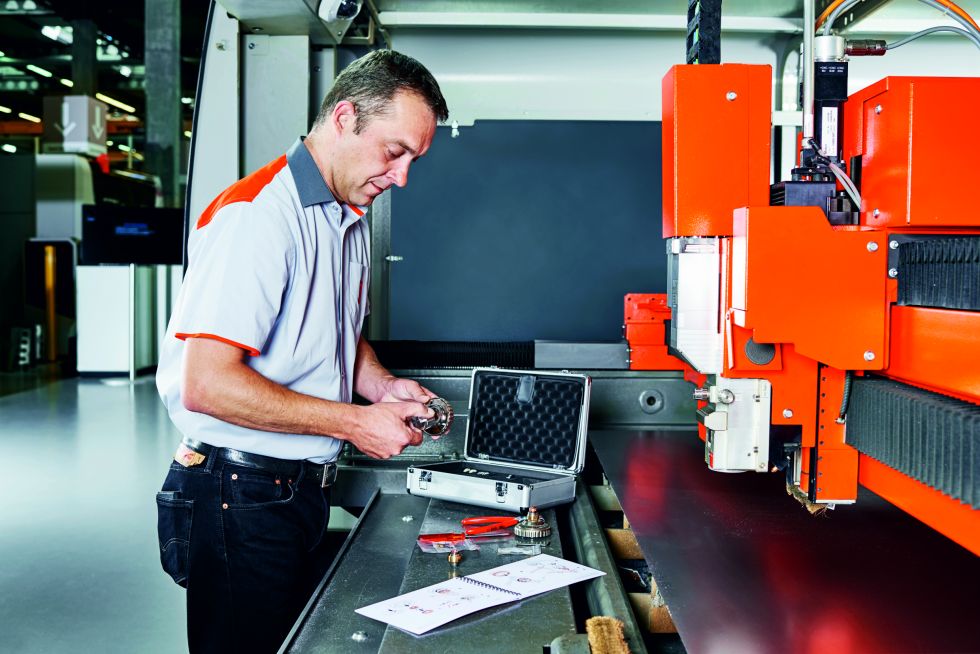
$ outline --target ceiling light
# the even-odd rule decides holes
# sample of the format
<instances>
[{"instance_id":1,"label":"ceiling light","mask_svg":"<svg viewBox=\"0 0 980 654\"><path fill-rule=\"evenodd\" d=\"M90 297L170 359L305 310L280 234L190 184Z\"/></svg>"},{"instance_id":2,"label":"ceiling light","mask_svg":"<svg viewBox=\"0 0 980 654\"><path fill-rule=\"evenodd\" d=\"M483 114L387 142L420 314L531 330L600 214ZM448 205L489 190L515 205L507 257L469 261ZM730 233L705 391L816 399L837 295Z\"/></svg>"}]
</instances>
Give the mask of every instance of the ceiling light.
<instances>
[{"instance_id":1,"label":"ceiling light","mask_svg":"<svg viewBox=\"0 0 980 654\"><path fill-rule=\"evenodd\" d=\"M72 88L73 86L73 82L72 80L64 79L63 78L59 80L61 84L62 84L67 87Z\"/></svg>"},{"instance_id":2,"label":"ceiling light","mask_svg":"<svg viewBox=\"0 0 980 654\"><path fill-rule=\"evenodd\" d=\"M189 105L193 102L193 98L184 96L186 97L181 97L181 103Z\"/></svg>"},{"instance_id":3,"label":"ceiling light","mask_svg":"<svg viewBox=\"0 0 980 654\"><path fill-rule=\"evenodd\" d=\"M46 25L41 27L41 33L46 37L64 44L72 44L73 40L73 28L69 26L50 25Z\"/></svg>"},{"instance_id":4,"label":"ceiling light","mask_svg":"<svg viewBox=\"0 0 980 654\"><path fill-rule=\"evenodd\" d=\"M96 98L110 105L128 112L135 112L135 108L130 105L114 99L101 93L96 93Z\"/></svg>"},{"instance_id":5,"label":"ceiling light","mask_svg":"<svg viewBox=\"0 0 980 654\"><path fill-rule=\"evenodd\" d=\"M33 11L37 9L37 3L33 0L24 0L22 6L23 10L28 11Z\"/></svg>"},{"instance_id":6,"label":"ceiling light","mask_svg":"<svg viewBox=\"0 0 980 654\"><path fill-rule=\"evenodd\" d=\"M118 149L124 152L129 152L132 150L131 149L128 145L124 144L118 144Z\"/></svg>"},{"instance_id":7,"label":"ceiling light","mask_svg":"<svg viewBox=\"0 0 980 654\"><path fill-rule=\"evenodd\" d=\"M7 114L11 113L11 109L5 106L0 105L0 113L7 113Z\"/></svg>"},{"instance_id":8,"label":"ceiling light","mask_svg":"<svg viewBox=\"0 0 980 654\"><path fill-rule=\"evenodd\" d=\"M15 0L7 0L4 6L5 10L10 11L15 11L19 10L19 3Z\"/></svg>"},{"instance_id":9,"label":"ceiling light","mask_svg":"<svg viewBox=\"0 0 980 654\"><path fill-rule=\"evenodd\" d=\"M119 50L117 46L113 44L109 44L105 49L106 54L110 56L116 56L119 54Z\"/></svg>"},{"instance_id":10,"label":"ceiling light","mask_svg":"<svg viewBox=\"0 0 980 654\"><path fill-rule=\"evenodd\" d=\"M32 64L27 64L25 67L29 70L44 77L49 78L53 76L51 72L43 68L36 66Z\"/></svg>"},{"instance_id":11,"label":"ceiling light","mask_svg":"<svg viewBox=\"0 0 980 654\"><path fill-rule=\"evenodd\" d=\"M107 140L106 143L107 146L111 146L115 144L114 143L112 140Z\"/></svg>"},{"instance_id":12,"label":"ceiling light","mask_svg":"<svg viewBox=\"0 0 980 654\"><path fill-rule=\"evenodd\" d=\"M41 119L35 116L20 112L22 113L18 113L18 116L23 119L36 123L40 123Z\"/></svg>"},{"instance_id":13,"label":"ceiling light","mask_svg":"<svg viewBox=\"0 0 980 654\"><path fill-rule=\"evenodd\" d=\"M185 130L183 133L186 138L190 139L192 136L192 132L188 130Z\"/></svg>"},{"instance_id":14,"label":"ceiling light","mask_svg":"<svg viewBox=\"0 0 980 654\"><path fill-rule=\"evenodd\" d=\"M10 144L3 144L0 148L1 149L6 152L10 153L14 153L18 150L17 149L14 145Z\"/></svg>"},{"instance_id":15,"label":"ceiling light","mask_svg":"<svg viewBox=\"0 0 980 654\"><path fill-rule=\"evenodd\" d=\"M0 52L0 58L5 57L5 52L1 51Z\"/></svg>"},{"instance_id":16,"label":"ceiling light","mask_svg":"<svg viewBox=\"0 0 980 654\"><path fill-rule=\"evenodd\" d=\"M132 69L128 66L121 66L119 69L119 73L123 76L129 78L132 73Z\"/></svg>"}]
</instances>

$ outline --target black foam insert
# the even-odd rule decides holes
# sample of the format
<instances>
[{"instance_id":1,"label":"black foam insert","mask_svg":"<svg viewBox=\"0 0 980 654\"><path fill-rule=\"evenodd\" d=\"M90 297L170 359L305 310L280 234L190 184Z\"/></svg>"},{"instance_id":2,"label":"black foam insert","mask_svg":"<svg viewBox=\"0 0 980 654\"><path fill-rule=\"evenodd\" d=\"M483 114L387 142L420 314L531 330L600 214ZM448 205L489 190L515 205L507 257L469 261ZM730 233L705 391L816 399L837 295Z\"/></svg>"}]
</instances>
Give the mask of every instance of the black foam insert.
<instances>
[{"instance_id":1,"label":"black foam insert","mask_svg":"<svg viewBox=\"0 0 980 654\"><path fill-rule=\"evenodd\" d=\"M512 372L477 371L473 383L473 400L470 409L467 457L553 468L569 469L574 465L585 390L585 380L559 376Z\"/></svg>"}]
</instances>

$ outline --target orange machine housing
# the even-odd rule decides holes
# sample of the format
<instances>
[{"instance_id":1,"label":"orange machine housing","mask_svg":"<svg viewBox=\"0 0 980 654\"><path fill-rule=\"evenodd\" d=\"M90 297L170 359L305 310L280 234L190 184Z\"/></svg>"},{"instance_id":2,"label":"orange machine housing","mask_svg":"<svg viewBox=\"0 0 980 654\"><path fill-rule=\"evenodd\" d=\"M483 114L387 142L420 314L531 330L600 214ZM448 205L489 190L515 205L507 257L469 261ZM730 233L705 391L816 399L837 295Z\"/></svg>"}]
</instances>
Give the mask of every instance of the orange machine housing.
<instances>
[{"instance_id":1,"label":"orange machine housing","mask_svg":"<svg viewBox=\"0 0 980 654\"><path fill-rule=\"evenodd\" d=\"M745 206L765 206L769 201L771 125L771 67L767 65L722 64L718 65L682 65L672 67L663 80L663 237L730 235L733 208ZM730 160L733 154L740 162L736 165L718 165L719 160Z\"/></svg>"},{"instance_id":2,"label":"orange machine housing","mask_svg":"<svg viewBox=\"0 0 980 654\"><path fill-rule=\"evenodd\" d=\"M877 227L934 227L977 226L980 222L977 212L967 208L964 203L977 184L977 154L980 150L980 133L974 128L980 103L980 84L976 78L888 77L849 97L844 108L844 161L860 161L861 192L865 199L862 224Z\"/></svg>"},{"instance_id":3,"label":"orange machine housing","mask_svg":"<svg viewBox=\"0 0 980 654\"><path fill-rule=\"evenodd\" d=\"M667 343L666 324L671 318L671 310L667 302L667 294L636 294L626 294L624 305L624 335L629 344L630 352L630 370L690 370L688 364L668 353Z\"/></svg>"},{"instance_id":4,"label":"orange machine housing","mask_svg":"<svg viewBox=\"0 0 980 654\"><path fill-rule=\"evenodd\" d=\"M726 348L722 376L763 378L772 382L772 425L793 424L802 426L799 491L815 502L854 501L858 482L974 552L980 555L980 512L848 446L845 424L837 423L847 370L858 376L867 371L980 405L980 312L897 305L897 283L888 254L899 246L893 235L980 235L980 214L968 204L979 173L980 131L971 129L980 100L980 79L889 77L851 96L844 105L844 155L850 172L859 180L863 202L859 226L831 226L817 207L769 207L771 73L766 66L700 65L673 67L664 79L664 185L663 236L720 236L722 281L719 314ZM771 363L757 367L740 354L747 339L776 346ZM732 164L720 172L704 163L723 150ZM687 371L684 378L705 382L698 371Z\"/></svg>"}]
</instances>

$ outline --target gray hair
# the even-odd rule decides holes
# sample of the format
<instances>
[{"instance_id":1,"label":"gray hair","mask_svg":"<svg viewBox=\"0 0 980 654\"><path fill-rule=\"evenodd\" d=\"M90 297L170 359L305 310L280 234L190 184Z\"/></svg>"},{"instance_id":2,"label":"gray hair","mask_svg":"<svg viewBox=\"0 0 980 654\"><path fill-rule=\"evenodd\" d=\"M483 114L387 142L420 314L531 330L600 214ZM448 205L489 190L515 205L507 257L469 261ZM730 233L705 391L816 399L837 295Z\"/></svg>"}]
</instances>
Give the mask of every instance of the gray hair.
<instances>
[{"instance_id":1,"label":"gray hair","mask_svg":"<svg viewBox=\"0 0 980 654\"><path fill-rule=\"evenodd\" d=\"M439 122L444 122L448 117L448 108L437 82L430 72L418 61L408 56L392 50L376 50L356 60L338 75L330 91L324 100L313 126L317 126L326 122L338 103L345 100L350 101L354 106L357 114L354 132L359 134L370 118L387 113L393 98L400 91L415 93L425 102Z\"/></svg>"}]
</instances>

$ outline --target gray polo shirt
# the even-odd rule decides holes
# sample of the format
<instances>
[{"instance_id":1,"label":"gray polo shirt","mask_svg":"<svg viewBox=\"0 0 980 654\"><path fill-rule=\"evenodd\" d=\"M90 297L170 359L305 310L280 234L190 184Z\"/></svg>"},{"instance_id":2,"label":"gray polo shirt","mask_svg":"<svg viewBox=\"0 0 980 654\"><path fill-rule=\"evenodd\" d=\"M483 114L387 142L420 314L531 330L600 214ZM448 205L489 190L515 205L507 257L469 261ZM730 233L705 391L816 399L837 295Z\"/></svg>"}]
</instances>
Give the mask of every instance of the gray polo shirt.
<instances>
[{"instance_id":1,"label":"gray polo shirt","mask_svg":"<svg viewBox=\"0 0 980 654\"><path fill-rule=\"evenodd\" d=\"M362 208L339 204L333 197L302 140L297 140L287 153L223 191L201 215L188 239L188 266L162 348L157 377L157 387L173 421L182 434L212 445L287 459L307 459L318 463L334 460L343 443L331 437L276 433L236 426L204 414L188 411L181 400L180 380L185 339L189 337L211 338L240 347L251 355L246 362L261 375L296 392L334 401L348 402L352 399L354 363L363 321L369 311L370 253L369 231Z\"/></svg>"}]
</instances>

